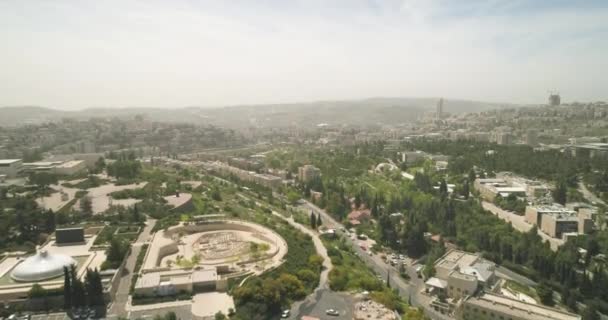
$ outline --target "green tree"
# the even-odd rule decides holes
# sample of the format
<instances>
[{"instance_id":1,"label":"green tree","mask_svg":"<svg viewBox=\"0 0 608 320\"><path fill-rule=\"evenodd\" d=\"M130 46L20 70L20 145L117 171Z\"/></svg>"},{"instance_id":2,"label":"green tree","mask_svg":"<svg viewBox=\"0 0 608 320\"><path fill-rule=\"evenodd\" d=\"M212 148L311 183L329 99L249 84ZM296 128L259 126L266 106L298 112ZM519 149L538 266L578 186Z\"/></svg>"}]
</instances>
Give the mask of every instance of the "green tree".
<instances>
[{"instance_id":1,"label":"green tree","mask_svg":"<svg viewBox=\"0 0 608 320\"><path fill-rule=\"evenodd\" d=\"M104 305L103 291L103 287L101 277L97 270L93 270L87 269L85 280L85 287L87 298L88 296L89 305L92 306Z\"/></svg>"},{"instance_id":2,"label":"green tree","mask_svg":"<svg viewBox=\"0 0 608 320\"><path fill-rule=\"evenodd\" d=\"M545 282L541 282L536 288L536 291L539 297L542 304L549 306L553 306L554 304L553 295L553 291L549 285Z\"/></svg>"},{"instance_id":3,"label":"green tree","mask_svg":"<svg viewBox=\"0 0 608 320\"><path fill-rule=\"evenodd\" d=\"M71 280L70 273L67 267L64 267L64 284L63 288L64 298L64 310L68 310L71 309L72 305L72 297Z\"/></svg>"},{"instance_id":4,"label":"green tree","mask_svg":"<svg viewBox=\"0 0 608 320\"><path fill-rule=\"evenodd\" d=\"M565 205L565 204L567 200L567 186L564 181L560 181L556 184L556 188L554 189L552 194L553 196L554 201L560 204Z\"/></svg>"},{"instance_id":5,"label":"green tree","mask_svg":"<svg viewBox=\"0 0 608 320\"><path fill-rule=\"evenodd\" d=\"M90 197L86 196L85 196L80 199L80 210L82 214L87 215L91 215L93 212L92 201Z\"/></svg>"},{"instance_id":6,"label":"green tree","mask_svg":"<svg viewBox=\"0 0 608 320\"><path fill-rule=\"evenodd\" d=\"M310 218L310 226L312 229L316 229L317 228L316 217L314 213L314 212L311 211Z\"/></svg>"},{"instance_id":7,"label":"green tree","mask_svg":"<svg viewBox=\"0 0 608 320\"><path fill-rule=\"evenodd\" d=\"M601 319L594 304L592 303L590 303L585 309L582 315L582 320L599 320Z\"/></svg>"}]
</instances>

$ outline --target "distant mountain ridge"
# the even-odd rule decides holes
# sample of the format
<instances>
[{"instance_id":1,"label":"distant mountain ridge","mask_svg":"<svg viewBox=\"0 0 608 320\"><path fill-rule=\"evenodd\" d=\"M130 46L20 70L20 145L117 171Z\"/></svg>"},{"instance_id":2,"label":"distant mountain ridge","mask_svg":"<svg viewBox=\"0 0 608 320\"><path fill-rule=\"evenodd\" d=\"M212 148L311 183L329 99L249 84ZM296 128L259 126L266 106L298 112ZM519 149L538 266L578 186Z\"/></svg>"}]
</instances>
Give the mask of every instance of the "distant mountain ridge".
<instances>
[{"instance_id":1,"label":"distant mountain ridge","mask_svg":"<svg viewBox=\"0 0 608 320\"><path fill-rule=\"evenodd\" d=\"M36 106L20 106L0 107L0 126L13 126L58 121L64 118L85 120L95 117L131 117L143 113L152 121L161 121L209 124L235 128L251 126L274 126L279 127L290 126L295 124L305 126L321 122L341 124L345 123L359 125L375 123L385 123L389 124L410 122L430 111L434 111L439 98L389 98L379 97L357 100L323 101L300 103L243 105L207 108L199 107L186 107L171 109L140 107L122 108L89 108L81 110L68 111ZM444 103L444 111L450 113L477 112L506 107L513 107L517 105L508 104L446 99Z\"/></svg>"}]
</instances>

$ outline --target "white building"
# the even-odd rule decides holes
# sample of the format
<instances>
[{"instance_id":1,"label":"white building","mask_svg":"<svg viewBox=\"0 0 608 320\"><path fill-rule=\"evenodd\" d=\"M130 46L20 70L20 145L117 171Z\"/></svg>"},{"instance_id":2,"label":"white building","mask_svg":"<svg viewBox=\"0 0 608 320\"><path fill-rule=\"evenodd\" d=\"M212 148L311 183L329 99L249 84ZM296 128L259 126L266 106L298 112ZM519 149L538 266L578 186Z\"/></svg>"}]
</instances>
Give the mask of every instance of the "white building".
<instances>
[{"instance_id":1,"label":"white building","mask_svg":"<svg viewBox=\"0 0 608 320\"><path fill-rule=\"evenodd\" d=\"M10 178L15 177L20 170L21 170L23 163L21 159L1 159L0 162L0 175L5 175L5 176Z\"/></svg>"}]
</instances>

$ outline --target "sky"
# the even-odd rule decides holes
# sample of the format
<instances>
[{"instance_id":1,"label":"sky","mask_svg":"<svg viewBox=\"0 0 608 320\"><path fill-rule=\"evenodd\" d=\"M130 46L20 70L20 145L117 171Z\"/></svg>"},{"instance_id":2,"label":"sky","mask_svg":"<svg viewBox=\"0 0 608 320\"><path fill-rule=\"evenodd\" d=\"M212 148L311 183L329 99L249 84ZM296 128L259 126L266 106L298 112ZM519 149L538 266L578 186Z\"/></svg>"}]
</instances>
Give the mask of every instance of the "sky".
<instances>
[{"instance_id":1,"label":"sky","mask_svg":"<svg viewBox=\"0 0 608 320\"><path fill-rule=\"evenodd\" d=\"M264 0L143 0L139 1L119 0L90 1L86 0L1 0L0 5L0 106L34 105L65 109L78 109L90 107L154 107L215 106L389 97L435 97L529 104L544 103L550 91L558 91L565 101L608 101L608 1L544 0Z\"/></svg>"}]
</instances>

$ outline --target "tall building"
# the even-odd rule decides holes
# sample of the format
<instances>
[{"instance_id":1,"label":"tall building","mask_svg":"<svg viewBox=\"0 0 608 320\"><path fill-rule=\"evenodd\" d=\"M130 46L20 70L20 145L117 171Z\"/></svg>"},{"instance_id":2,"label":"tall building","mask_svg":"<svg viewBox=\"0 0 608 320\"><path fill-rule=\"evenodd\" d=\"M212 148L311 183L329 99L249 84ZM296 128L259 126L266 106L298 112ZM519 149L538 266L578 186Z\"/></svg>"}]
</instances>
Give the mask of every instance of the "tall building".
<instances>
[{"instance_id":1,"label":"tall building","mask_svg":"<svg viewBox=\"0 0 608 320\"><path fill-rule=\"evenodd\" d=\"M435 119L438 121L442 119L443 113L443 98L440 98L437 104L436 108L436 112Z\"/></svg>"},{"instance_id":2,"label":"tall building","mask_svg":"<svg viewBox=\"0 0 608 320\"><path fill-rule=\"evenodd\" d=\"M524 139L525 144L532 146L534 146L538 144L538 134L537 130L531 129L526 132Z\"/></svg>"},{"instance_id":3,"label":"tall building","mask_svg":"<svg viewBox=\"0 0 608 320\"><path fill-rule=\"evenodd\" d=\"M308 182L320 176L321 172L320 169L319 169L312 165L305 165L303 166L298 168L298 179L302 182Z\"/></svg>"},{"instance_id":4,"label":"tall building","mask_svg":"<svg viewBox=\"0 0 608 320\"><path fill-rule=\"evenodd\" d=\"M551 93L549 96L548 101L548 105L551 106L559 106L561 103L561 98L559 94L560 93Z\"/></svg>"}]
</instances>

